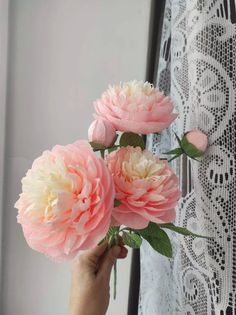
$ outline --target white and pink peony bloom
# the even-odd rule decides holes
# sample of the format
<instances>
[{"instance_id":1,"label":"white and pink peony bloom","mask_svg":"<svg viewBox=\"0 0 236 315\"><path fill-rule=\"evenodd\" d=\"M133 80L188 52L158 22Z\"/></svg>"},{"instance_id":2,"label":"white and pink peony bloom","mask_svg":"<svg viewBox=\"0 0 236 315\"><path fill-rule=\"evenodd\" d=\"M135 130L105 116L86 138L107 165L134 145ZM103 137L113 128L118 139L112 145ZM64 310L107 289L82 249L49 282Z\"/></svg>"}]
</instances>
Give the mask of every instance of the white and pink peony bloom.
<instances>
[{"instance_id":1,"label":"white and pink peony bloom","mask_svg":"<svg viewBox=\"0 0 236 315\"><path fill-rule=\"evenodd\" d=\"M122 224L135 229L144 229L150 222L161 223L169 223L174 221L175 217L175 207L179 199L181 194L178 187L178 178L165 160L160 160L147 150L142 151L139 147L135 148L128 146L111 153L106 158L109 169L113 177L116 191L116 199L122 203L113 209L113 219L118 225Z\"/></svg>"},{"instance_id":2,"label":"white and pink peony bloom","mask_svg":"<svg viewBox=\"0 0 236 315\"><path fill-rule=\"evenodd\" d=\"M160 132L171 124L177 116L177 114L173 113L173 105L169 97L165 96L162 92L158 91L153 85L147 82L144 83L140 81L131 81L115 86L110 86L94 104L97 115L111 122L116 129L120 131L131 132L145 134Z\"/></svg>"},{"instance_id":3,"label":"white and pink peony bloom","mask_svg":"<svg viewBox=\"0 0 236 315\"><path fill-rule=\"evenodd\" d=\"M87 249L96 246L99 241L105 237L110 225L115 193L114 188L113 181L104 161L98 158L91 149L90 145L85 141L78 141L73 144L62 146L57 145L50 151L46 151L38 158L34 162L31 168L22 180L22 192L19 199L14 206L18 209L18 221L22 226L25 238L31 248L43 253L57 261L61 261L70 259L74 257L80 249Z\"/></svg>"}]
</instances>

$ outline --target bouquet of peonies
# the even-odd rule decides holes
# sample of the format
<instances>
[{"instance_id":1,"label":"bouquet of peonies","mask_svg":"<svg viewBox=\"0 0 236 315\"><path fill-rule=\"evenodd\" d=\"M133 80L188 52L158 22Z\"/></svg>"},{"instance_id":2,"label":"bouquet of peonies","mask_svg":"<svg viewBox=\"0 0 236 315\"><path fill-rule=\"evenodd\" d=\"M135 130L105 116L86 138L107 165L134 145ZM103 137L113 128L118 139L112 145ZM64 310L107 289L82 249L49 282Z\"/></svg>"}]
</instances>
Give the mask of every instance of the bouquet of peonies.
<instances>
[{"instance_id":1,"label":"bouquet of peonies","mask_svg":"<svg viewBox=\"0 0 236 315\"><path fill-rule=\"evenodd\" d=\"M30 247L50 257L56 261L63 261L73 259L79 251L92 248L105 239L108 241L109 246L119 243L121 238L123 243L132 248L140 248L143 238L159 253L168 257L172 256L172 247L166 229L185 235L198 236L182 227L178 227L173 224L175 217L175 207L181 195L178 185L178 179L167 160L158 158L146 149L142 135L152 133L159 133L173 122L177 116L173 111L173 105L170 99L147 82L132 81L116 86L109 87L95 103L96 119L88 129L89 141L79 140L72 144L64 146L57 145L50 151L46 151L34 161L31 169L27 171L26 175L22 180L22 192L15 206L18 210L17 218L22 227L25 238ZM197 129L185 134L181 140L176 134L179 146L166 154L173 154L172 159L184 154L194 159L202 156L207 146L207 137ZM100 151L101 159L96 155L95 151Z\"/></svg>"}]
</instances>

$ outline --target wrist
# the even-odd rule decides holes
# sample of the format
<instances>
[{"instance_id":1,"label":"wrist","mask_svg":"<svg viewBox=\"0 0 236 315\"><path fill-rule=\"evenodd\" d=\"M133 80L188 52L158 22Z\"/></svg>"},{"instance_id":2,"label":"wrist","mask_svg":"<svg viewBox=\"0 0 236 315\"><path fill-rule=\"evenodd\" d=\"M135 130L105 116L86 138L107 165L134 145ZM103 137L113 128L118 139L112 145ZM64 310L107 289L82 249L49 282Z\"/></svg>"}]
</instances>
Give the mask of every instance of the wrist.
<instances>
[{"instance_id":1,"label":"wrist","mask_svg":"<svg viewBox=\"0 0 236 315\"><path fill-rule=\"evenodd\" d=\"M68 314L69 315L104 315L107 313L105 312L101 312L97 307L95 310L93 306L88 304L89 305L83 305L79 303L71 303L69 307Z\"/></svg>"}]
</instances>

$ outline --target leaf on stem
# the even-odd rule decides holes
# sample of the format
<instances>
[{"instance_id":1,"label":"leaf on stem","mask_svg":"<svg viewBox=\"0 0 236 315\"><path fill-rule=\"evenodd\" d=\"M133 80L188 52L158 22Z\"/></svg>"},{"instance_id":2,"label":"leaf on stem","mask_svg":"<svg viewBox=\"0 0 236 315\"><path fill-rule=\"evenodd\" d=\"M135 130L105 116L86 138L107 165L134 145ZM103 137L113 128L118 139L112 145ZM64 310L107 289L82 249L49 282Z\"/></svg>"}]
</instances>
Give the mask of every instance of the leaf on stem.
<instances>
[{"instance_id":1,"label":"leaf on stem","mask_svg":"<svg viewBox=\"0 0 236 315\"><path fill-rule=\"evenodd\" d=\"M168 257L172 257L172 246L169 238L166 232L160 228L157 224L150 222L147 228L138 231L141 236L147 241L149 242L149 243L153 248L155 250L161 254Z\"/></svg>"},{"instance_id":2,"label":"leaf on stem","mask_svg":"<svg viewBox=\"0 0 236 315\"><path fill-rule=\"evenodd\" d=\"M132 248L140 248L140 247L142 243L142 239L139 235L135 233L131 233L123 232L123 240L124 244Z\"/></svg>"},{"instance_id":3,"label":"leaf on stem","mask_svg":"<svg viewBox=\"0 0 236 315\"><path fill-rule=\"evenodd\" d=\"M100 150L100 153L103 160L105 157L105 150Z\"/></svg>"},{"instance_id":4,"label":"leaf on stem","mask_svg":"<svg viewBox=\"0 0 236 315\"><path fill-rule=\"evenodd\" d=\"M173 154L180 155L185 152L181 149L183 148L177 148L175 149L174 149L170 151L164 153L162 154L172 155Z\"/></svg>"},{"instance_id":5,"label":"leaf on stem","mask_svg":"<svg viewBox=\"0 0 236 315\"><path fill-rule=\"evenodd\" d=\"M118 226L112 226L114 227L110 227L107 233L107 235L108 237L114 234L118 234L119 232L120 227Z\"/></svg>"},{"instance_id":6,"label":"leaf on stem","mask_svg":"<svg viewBox=\"0 0 236 315\"><path fill-rule=\"evenodd\" d=\"M159 227L171 230L177 233L185 236L189 236L203 238L210 238L212 237L201 236L203 235L196 234L188 230L187 228L175 226L173 223L169 223L167 224L160 224Z\"/></svg>"},{"instance_id":7,"label":"leaf on stem","mask_svg":"<svg viewBox=\"0 0 236 315\"><path fill-rule=\"evenodd\" d=\"M127 132L123 133L120 139L120 146L124 147L128 146L139 147L143 150L145 149L145 144L143 139L142 136L139 135L131 132Z\"/></svg>"},{"instance_id":8,"label":"leaf on stem","mask_svg":"<svg viewBox=\"0 0 236 315\"><path fill-rule=\"evenodd\" d=\"M168 162L169 163L175 159L179 157L179 155L177 155L173 156L170 160L169 158Z\"/></svg>"},{"instance_id":9,"label":"leaf on stem","mask_svg":"<svg viewBox=\"0 0 236 315\"><path fill-rule=\"evenodd\" d=\"M103 145L98 143L93 142L89 142L94 151L104 150L107 148Z\"/></svg>"},{"instance_id":10,"label":"leaf on stem","mask_svg":"<svg viewBox=\"0 0 236 315\"><path fill-rule=\"evenodd\" d=\"M115 227L110 227L108 233L107 231L106 239L108 240L108 244L109 248L113 246L114 245L118 244L118 240L120 227L118 226L113 226Z\"/></svg>"},{"instance_id":11,"label":"leaf on stem","mask_svg":"<svg viewBox=\"0 0 236 315\"><path fill-rule=\"evenodd\" d=\"M108 152L108 153L112 153L113 151L117 150L118 146L114 146L107 148Z\"/></svg>"},{"instance_id":12,"label":"leaf on stem","mask_svg":"<svg viewBox=\"0 0 236 315\"><path fill-rule=\"evenodd\" d=\"M181 148L182 148L182 144L181 140L175 132L175 134L176 138L180 147Z\"/></svg>"},{"instance_id":13,"label":"leaf on stem","mask_svg":"<svg viewBox=\"0 0 236 315\"><path fill-rule=\"evenodd\" d=\"M186 138L185 136L182 140L182 146L184 153L188 155L188 156L192 158L201 157L203 154L203 152L197 149L193 144L189 143L187 139Z\"/></svg>"}]
</instances>

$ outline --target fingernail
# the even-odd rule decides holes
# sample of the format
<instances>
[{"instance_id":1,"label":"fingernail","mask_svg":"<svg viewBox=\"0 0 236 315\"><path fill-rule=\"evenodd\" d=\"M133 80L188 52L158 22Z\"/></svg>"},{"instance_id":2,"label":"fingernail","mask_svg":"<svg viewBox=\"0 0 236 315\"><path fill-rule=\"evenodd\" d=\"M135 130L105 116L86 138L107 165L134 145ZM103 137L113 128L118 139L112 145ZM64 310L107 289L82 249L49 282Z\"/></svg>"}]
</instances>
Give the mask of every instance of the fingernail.
<instances>
[{"instance_id":1,"label":"fingernail","mask_svg":"<svg viewBox=\"0 0 236 315\"><path fill-rule=\"evenodd\" d=\"M112 249L112 253L114 257L118 257L121 251L121 248L119 246L116 246L112 247L111 251Z\"/></svg>"}]
</instances>

